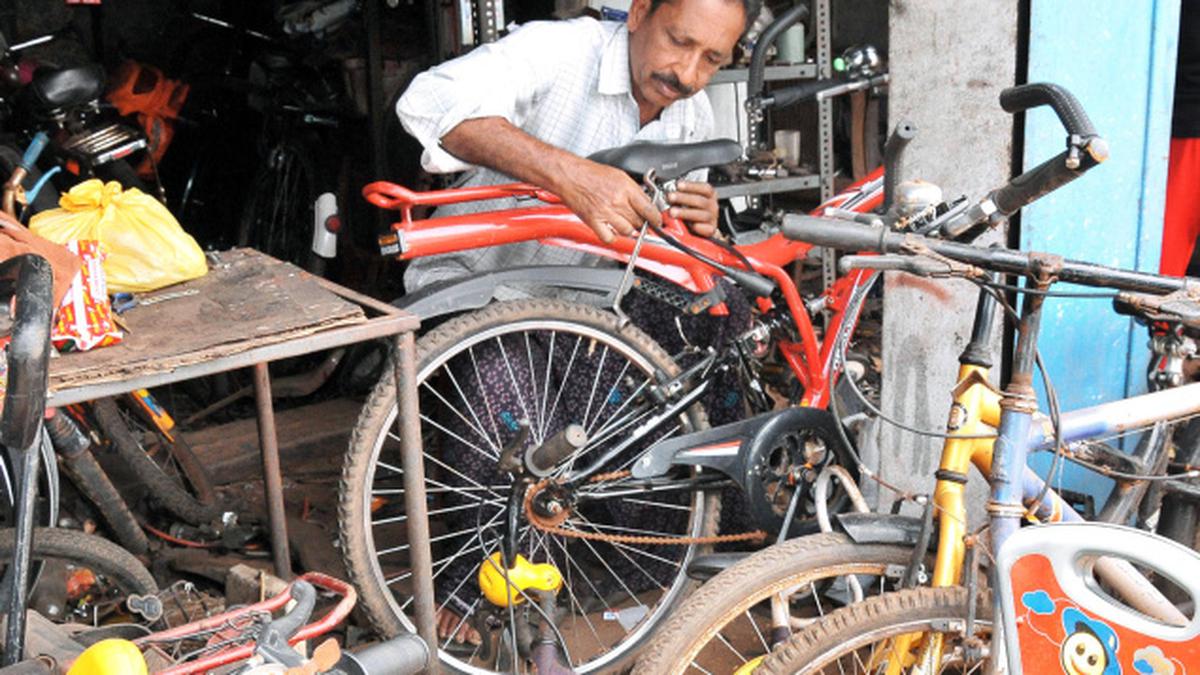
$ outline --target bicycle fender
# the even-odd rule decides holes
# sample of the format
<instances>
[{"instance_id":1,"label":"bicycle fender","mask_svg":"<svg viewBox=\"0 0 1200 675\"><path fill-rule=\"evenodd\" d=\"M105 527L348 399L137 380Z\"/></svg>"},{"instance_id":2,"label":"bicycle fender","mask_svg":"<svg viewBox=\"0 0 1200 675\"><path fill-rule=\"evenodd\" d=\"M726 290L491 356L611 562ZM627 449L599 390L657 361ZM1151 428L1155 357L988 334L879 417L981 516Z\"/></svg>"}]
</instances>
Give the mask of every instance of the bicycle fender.
<instances>
[{"instance_id":1,"label":"bicycle fender","mask_svg":"<svg viewBox=\"0 0 1200 675\"><path fill-rule=\"evenodd\" d=\"M881 513L844 513L833 515L835 527L843 532L857 544L884 544L906 546L915 546L919 542L922 526L922 519L918 517Z\"/></svg>"},{"instance_id":2,"label":"bicycle fender","mask_svg":"<svg viewBox=\"0 0 1200 675\"><path fill-rule=\"evenodd\" d=\"M588 267L569 265L522 266L465 278L438 282L394 300L392 304L419 317L423 321L439 316L479 309L496 300L496 291L502 287L536 287L549 289L577 291L595 297L597 305L610 305L624 273L624 269Z\"/></svg>"}]
</instances>

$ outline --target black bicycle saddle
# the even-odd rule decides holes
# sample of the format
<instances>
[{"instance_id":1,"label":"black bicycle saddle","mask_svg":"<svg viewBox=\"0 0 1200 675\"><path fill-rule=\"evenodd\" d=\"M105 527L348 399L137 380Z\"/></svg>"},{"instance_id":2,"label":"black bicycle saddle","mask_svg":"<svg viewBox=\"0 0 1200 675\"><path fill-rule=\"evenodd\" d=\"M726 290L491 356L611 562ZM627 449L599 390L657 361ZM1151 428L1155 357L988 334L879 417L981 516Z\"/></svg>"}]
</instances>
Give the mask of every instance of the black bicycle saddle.
<instances>
[{"instance_id":1,"label":"black bicycle saddle","mask_svg":"<svg viewBox=\"0 0 1200 675\"><path fill-rule=\"evenodd\" d=\"M742 156L742 148L735 140L717 139L702 142L679 144L640 142L600 151L590 155L587 159L621 169L640 179L650 169L654 169L659 179L672 180L681 177L695 170L731 163Z\"/></svg>"},{"instance_id":2,"label":"black bicycle saddle","mask_svg":"<svg viewBox=\"0 0 1200 675\"><path fill-rule=\"evenodd\" d=\"M104 88L104 74L102 68L94 63L82 66L63 69L51 69L43 68L36 71L29 85L29 89L36 105L43 110L50 110L78 105L99 98Z\"/></svg>"}]
</instances>

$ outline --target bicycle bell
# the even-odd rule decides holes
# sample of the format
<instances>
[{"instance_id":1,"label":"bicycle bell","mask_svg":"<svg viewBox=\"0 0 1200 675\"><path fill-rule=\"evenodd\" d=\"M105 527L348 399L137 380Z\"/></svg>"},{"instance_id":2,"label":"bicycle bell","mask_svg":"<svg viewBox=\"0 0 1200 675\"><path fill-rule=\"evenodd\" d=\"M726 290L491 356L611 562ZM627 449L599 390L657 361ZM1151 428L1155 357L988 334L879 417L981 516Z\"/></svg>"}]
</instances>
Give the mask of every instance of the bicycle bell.
<instances>
[{"instance_id":1,"label":"bicycle bell","mask_svg":"<svg viewBox=\"0 0 1200 675\"><path fill-rule=\"evenodd\" d=\"M934 214L937 206L943 202L943 191L938 185L919 179L901 181L896 187L892 210L894 215L902 222L907 222L924 218Z\"/></svg>"},{"instance_id":2,"label":"bicycle bell","mask_svg":"<svg viewBox=\"0 0 1200 675\"><path fill-rule=\"evenodd\" d=\"M883 63L878 51L872 44L853 45L844 51L839 59L835 60L835 69L845 73L852 79L865 79L873 77L881 72Z\"/></svg>"}]
</instances>

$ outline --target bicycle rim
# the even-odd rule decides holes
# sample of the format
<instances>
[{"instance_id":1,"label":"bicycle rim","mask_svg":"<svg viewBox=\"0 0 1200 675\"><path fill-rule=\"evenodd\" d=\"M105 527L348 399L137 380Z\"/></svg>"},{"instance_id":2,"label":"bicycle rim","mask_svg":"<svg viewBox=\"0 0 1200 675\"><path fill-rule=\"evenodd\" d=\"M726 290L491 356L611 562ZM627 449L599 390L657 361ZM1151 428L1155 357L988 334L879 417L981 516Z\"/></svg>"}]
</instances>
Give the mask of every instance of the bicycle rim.
<instances>
[{"instance_id":1,"label":"bicycle rim","mask_svg":"<svg viewBox=\"0 0 1200 675\"><path fill-rule=\"evenodd\" d=\"M518 418L529 419L532 444L539 444L571 422L583 425L591 442L559 464L559 469L589 463L646 416L634 416L635 402L662 367L631 341L596 325L541 317L514 321L502 320L463 336L448 349L421 359L418 372L430 522L447 524L431 533L438 609L453 609L467 623L478 626L487 613L508 624L499 635L483 634L492 654L482 647L455 656L440 651L442 661L462 672L524 671L529 667L512 653L513 625L525 622L530 602L511 612L494 609L473 590L479 562L499 548L498 522L511 485L494 467L499 452L518 436ZM619 662L651 632L689 584L684 572L696 546L659 546L591 541L541 532L521 518L518 550L533 562L554 562L565 579L558 597L558 627L577 672L595 672ZM573 509L562 527L589 533L659 536L700 536L712 528L703 493L693 491L633 492L620 488L631 479L618 478L583 487L580 499L591 498L588 508ZM398 591L408 580L403 539L402 487L392 404L374 444L359 512L372 516L366 535L372 577L378 585ZM413 631L411 597L405 592L387 593L388 604L405 629ZM604 471L630 468L644 443L605 466ZM673 431L690 424L681 420L668 426ZM483 480L479 466L493 467Z\"/></svg>"},{"instance_id":2,"label":"bicycle rim","mask_svg":"<svg viewBox=\"0 0 1200 675\"><path fill-rule=\"evenodd\" d=\"M635 672L639 675L730 673L753 668L779 642L853 600L892 590L911 556L911 548L892 545L860 545L841 534L831 533L797 538L759 551L719 573L681 605L639 659Z\"/></svg>"},{"instance_id":3,"label":"bicycle rim","mask_svg":"<svg viewBox=\"0 0 1200 675\"><path fill-rule=\"evenodd\" d=\"M965 638L969 591L962 587L908 589L878 596L831 614L776 649L756 672L766 675L814 675L821 673L844 675L872 673L970 674L988 672L987 647L990 636L990 603L979 601L976 616L989 617L972 624L972 638ZM930 654L941 655L936 663L930 663Z\"/></svg>"}]
</instances>

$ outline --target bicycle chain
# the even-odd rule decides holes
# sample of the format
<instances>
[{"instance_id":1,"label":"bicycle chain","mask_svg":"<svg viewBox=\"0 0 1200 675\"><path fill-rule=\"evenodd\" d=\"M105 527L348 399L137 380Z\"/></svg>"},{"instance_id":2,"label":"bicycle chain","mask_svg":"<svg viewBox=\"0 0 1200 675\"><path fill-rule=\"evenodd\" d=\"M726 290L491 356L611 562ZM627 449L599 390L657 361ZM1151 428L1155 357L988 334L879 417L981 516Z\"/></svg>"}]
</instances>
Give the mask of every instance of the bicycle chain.
<instances>
[{"instance_id":1,"label":"bicycle chain","mask_svg":"<svg viewBox=\"0 0 1200 675\"><path fill-rule=\"evenodd\" d=\"M736 534L704 536L700 537L673 536L625 535L590 532L560 527L569 518L570 510L564 508L560 513L548 518L537 514L533 509L533 501L537 494L553 483L553 479L543 479L529 488L525 494L524 503L525 515L532 526L543 532L560 536L613 543L652 545L701 545L748 541L763 541L767 535L761 530ZM594 483L628 477L632 472L625 470L596 475L588 481Z\"/></svg>"}]
</instances>

